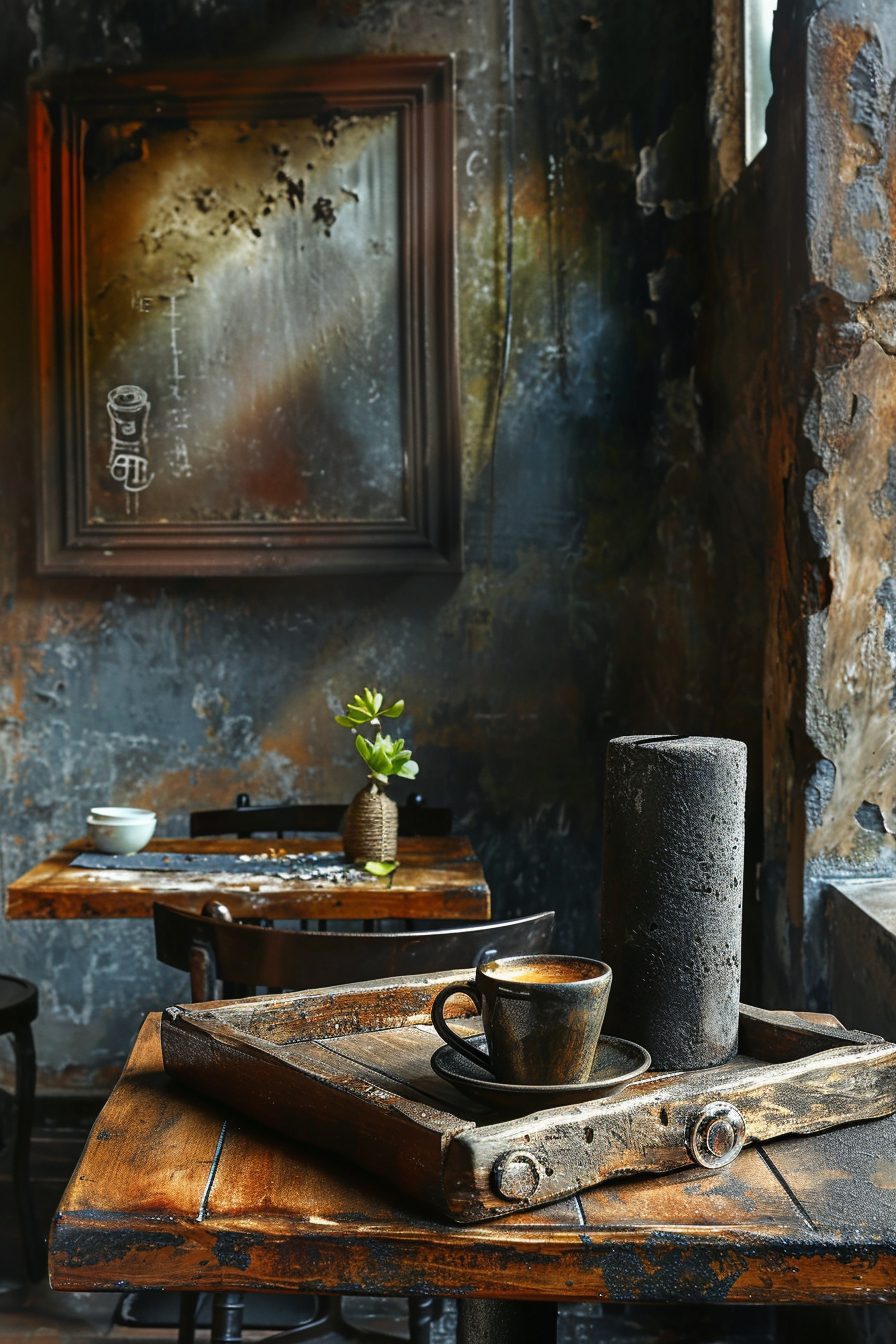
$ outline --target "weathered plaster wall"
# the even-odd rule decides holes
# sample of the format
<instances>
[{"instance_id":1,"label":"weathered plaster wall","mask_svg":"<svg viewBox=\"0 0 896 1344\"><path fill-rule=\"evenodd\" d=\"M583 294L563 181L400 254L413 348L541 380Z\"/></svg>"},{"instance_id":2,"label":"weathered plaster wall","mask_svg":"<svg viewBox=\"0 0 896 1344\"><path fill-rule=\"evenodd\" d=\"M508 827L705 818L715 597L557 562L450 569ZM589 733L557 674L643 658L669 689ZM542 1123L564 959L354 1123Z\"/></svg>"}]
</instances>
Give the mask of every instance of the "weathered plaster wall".
<instances>
[{"instance_id":1,"label":"weathered plaster wall","mask_svg":"<svg viewBox=\"0 0 896 1344\"><path fill-rule=\"evenodd\" d=\"M711 46L710 0L632 5L538 0L516 6L514 348L494 453L492 447L502 323L504 152L508 96L502 48L504 8L497 0L338 0L288 4L250 0L148 0L0 6L0 275L4 289L0 312L0 882L8 882L58 842L82 831L86 809L98 800L155 805L163 833L182 830L190 808L225 803L242 787L259 800L347 798L361 783L355 755L330 715L360 683L406 696L423 789L432 802L450 803L482 855L499 915L555 905L562 948L595 949L603 756L608 736L631 731L698 731L745 738L758 768L764 490L736 333L742 290L730 289L727 311L706 306L707 272L724 266L707 196L706 92ZM362 51L456 51L459 75L459 268L467 566L464 578L92 583L35 578L29 356L29 253L22 89L28 70L43 66L233 56L283 60ZM38 979L43 997L38 1047L45 1084L89 1086L112 1077L144 1012L184 993L181 977L157 969L146 924L4 924L0 966ZM705 383L727 354L732 403L710 412ZM708 334L695 374L699 320Z\"/></svg>"},{"instance_id":2,"label":"weathered plaster wall","mask_svg":"<svg viewBox=\"0 0 896 1344\"><path fill-rule=\"evenodd\" d=\"M896 14L886 2L781 5L776 37L777 105L773 110L769 147L775 180L770 195L769 232L778 219L776 295L770 325L776 372L773 387L770 480L775 539L771 594L773 614L767 700L776 717L767 734L767 880L770 984L824 1002L827 978L818 894L824 876L894 873L896 817L896 576L894 572L896 385L894 310L896 221L891 217L896 159L892 105L896 74Z\"/></svg>"}]
</instances>

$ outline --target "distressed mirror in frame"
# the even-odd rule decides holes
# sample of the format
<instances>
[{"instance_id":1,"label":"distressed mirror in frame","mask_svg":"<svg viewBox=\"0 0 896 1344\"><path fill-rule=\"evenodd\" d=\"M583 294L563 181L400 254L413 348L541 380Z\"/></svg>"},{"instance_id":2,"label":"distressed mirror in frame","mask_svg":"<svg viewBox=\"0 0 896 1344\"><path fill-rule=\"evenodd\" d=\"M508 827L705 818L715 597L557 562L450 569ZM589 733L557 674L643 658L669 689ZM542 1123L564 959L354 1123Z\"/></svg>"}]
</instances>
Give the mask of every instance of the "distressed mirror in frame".
<instances>
[{"instance_id":1,"label":"distressed mirror in frame","mask_svg":"<svg viewBox=\"0 0 896 1344\"><path fill-rule=\"evenodd\" d=\"M460 442L455 303L454 80L449 57L384 57L275 69L86 72L48 77L32 89L30 138L38 376L40 572L128 575L459 571L461 564Z\"/></svg>"}]
</instances>

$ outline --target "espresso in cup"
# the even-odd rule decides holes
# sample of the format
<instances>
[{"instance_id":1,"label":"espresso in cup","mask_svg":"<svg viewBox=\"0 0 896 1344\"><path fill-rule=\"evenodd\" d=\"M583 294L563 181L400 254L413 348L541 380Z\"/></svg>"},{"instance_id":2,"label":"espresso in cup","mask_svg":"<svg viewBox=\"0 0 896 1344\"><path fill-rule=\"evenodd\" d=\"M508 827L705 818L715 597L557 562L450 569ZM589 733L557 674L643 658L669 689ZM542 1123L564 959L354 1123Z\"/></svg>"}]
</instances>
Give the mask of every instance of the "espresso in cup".
<instances>
[{"instance_id":1,"label":"espresso in cup","mask_svg":"<svg viewBox=\"0 0 896 1344\"><path fill-rule=\"evenodd\" d=\"M591 1076L613 974L608 964L580 957L553 955L526 955L496 959L479 965L474 980L442 989L432 1004L432 1021L440 1037L463 1055L488 1070L499 1082L537 1086L587 1082ZM444 1004L454 994L466 994L481 1012L488 1053L453 1032L444 1019Z\"/></svg>"}]
</instances>

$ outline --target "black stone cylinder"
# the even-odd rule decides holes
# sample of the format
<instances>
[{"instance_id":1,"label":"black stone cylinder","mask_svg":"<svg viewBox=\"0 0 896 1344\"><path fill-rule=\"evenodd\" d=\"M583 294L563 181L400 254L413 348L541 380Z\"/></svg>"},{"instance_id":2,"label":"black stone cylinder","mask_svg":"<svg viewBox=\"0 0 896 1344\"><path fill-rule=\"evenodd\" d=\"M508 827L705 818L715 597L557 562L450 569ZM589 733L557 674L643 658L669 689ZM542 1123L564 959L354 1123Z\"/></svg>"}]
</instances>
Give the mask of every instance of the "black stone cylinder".
<instances>
[{"instance_id":1,"label":"black stone cylinder","mask_svg":"<svg viewBox=\"0 0 896 1344\"><path fill-rule=\"evenodd\" d=\"M608 745L604 818L601 957L611 965L614 977L604 1030L644 1045L651 1053L654 1069L696 1069L726 1062L737 1052L743 882L746 745L738 741L707 737L654 737L643 735L613 739Z\"/></svg>"}]
</instances>

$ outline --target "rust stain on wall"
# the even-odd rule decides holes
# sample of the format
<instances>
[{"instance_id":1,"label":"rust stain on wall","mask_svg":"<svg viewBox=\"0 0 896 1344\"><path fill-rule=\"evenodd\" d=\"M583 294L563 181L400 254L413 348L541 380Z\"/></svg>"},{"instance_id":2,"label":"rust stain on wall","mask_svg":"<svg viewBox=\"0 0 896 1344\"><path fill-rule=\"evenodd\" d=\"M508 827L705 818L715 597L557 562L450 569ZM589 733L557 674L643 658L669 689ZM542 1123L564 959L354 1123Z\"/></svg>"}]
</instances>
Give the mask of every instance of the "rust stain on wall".
<instances>
[{"instance_id":1,"label":"rust stain on wall","mask_svg":"<svg viewBox=\"0 0 896 1344\"><path fill-rule=\"evenodd\" d=\"M773 305L770 316L770 617L766 694L766 831L767 993L823 1003L827 974L820 888L829 876L893 872L896 777L892 590L894 578L892 447L894 440L894 262L892 94L896 67L896 17L890 6L873 3L856 9L836 1L807 11L790 4L779 6L774 49L776 92L769 117L769 245Z\"/></svg>"},{"instance_id":2,"label":"rust stain on wall","mask_svg":"<svg viewBox=\"0 0 896 1344\"><path fill-rule=\"evenodd\" d=\"M896 363L870 340L851 362L831 372L819 392L820 458L828 470L807 482L806 509L813 510L821 548L829 556L832 591L828 607L808 617L809 669L807 729L820 753L834 768L833 786L818 824L809 828L806 857L865 861L879 848L880 838L855 820L864 801L880 806L885 825L896 828L896 719L894 715L894 616L892 569L894 499L890 453L896 438Z\"/></svg>"}]
</instances>

